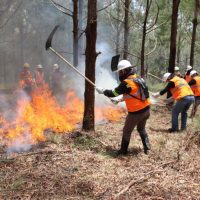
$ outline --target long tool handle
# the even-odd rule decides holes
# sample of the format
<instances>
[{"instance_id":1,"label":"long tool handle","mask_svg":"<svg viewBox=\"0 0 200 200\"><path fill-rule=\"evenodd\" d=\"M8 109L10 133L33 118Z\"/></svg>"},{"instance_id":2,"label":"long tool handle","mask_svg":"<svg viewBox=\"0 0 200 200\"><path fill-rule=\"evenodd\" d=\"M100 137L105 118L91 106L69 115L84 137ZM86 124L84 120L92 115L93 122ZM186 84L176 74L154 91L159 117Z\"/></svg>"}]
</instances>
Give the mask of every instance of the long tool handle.
<instances>
[{"instance_id":1,"label":"long tool handle","mask_svg":"<svg viewBox=\"0 0 200 200\"><path fill-rule=\"evenodd\" d=\"M161 81L164 81L162 79L150 73L147 74Z\"/></svg>"},{"instance_id":2,"label":"long tool handle","mask_svg":"<svg viewBox=\"0 0 200 200\"><path fill-rule=\"evenodd\" d=\"M48 48L59 57L72 68L80 75L92 85L96 88L96 86L91 80L86 77L76 68L68 61L60 54L51 47Z\"/></svg>"}]
</instances>

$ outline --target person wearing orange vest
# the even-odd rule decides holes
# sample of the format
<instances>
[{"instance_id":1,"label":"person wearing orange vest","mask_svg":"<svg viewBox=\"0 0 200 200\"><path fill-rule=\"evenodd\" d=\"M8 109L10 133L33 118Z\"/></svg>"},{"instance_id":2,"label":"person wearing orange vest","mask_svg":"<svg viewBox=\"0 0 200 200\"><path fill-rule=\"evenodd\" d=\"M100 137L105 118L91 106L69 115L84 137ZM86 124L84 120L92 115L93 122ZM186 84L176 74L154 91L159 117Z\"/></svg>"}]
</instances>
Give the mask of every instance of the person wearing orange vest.
<instances>
[{"instance_id":1,"label":"person wearing orange vest","mask_svg":"<svg viewBox=\"0 0 200 200\"><path fill-rule=\"evenodd\" d=\"M176 132L179 131L178 118L178 117L181 112L181 130L185 130L186 129L187 121L187 111L194 101L194 95L190 87L186 81L186 80L175 75L171 73L165 73L163 77L163 82L168 82L167 86L162 90L159 92L153 94L153 97L157 98L158 97L161 95L165 94L166 92L170 91L172 95L172 99L176 101L175 105L173 106L172 113L172 126L168 131L172 133L172 132Z\"/></svg>"},{"instance_id":2,"label":"person wearing orange vest","mask_svg":"<svg viewBox=\"0 0 200 200\"><path fill-rule=\"evenodd\" d=\"M187 83L189 83L191 79L190 74L190 73L193 69L192 66L188 65L186 69L186 73L184 79L185 79Z\"/></svg>"},{"instance_id":3,"label":"person wearing orange vest","mask_svg":"<svg viewBox=\"0 0 200 200\"><path fill-rule=\"evenodd\" d=\"M180 70L178 66L175 66L174 70L174 74L179 77L182 78L183 78L182 73L181 75Z\"/></svg>"},{"instance_id":4,"label":"person wearing orange vest","mask_svg":"<svg viewBox=\"0 0 200 200\"><path fill-rule=\"evenodd\" d=\"M37 64L37 68L35 72L35 83L37 87L42 87L43 86L45 82L44 77L43 67L40 63L38 66Z\"/></svg>"},{"instance_id":5,"label":"person wearing orange vest","mask_svg":"<svg viewBox=\"0 0 200 200\"><path fill-rule=\"evenodd\" d=\"M200 101L200 77L197 72L196 70L192 70L190 73L191 81L190 80L189 84L194 94L195 98L195 102L194 102L191 114L192 119L195 115L197 110L198 105L199 107Z\"/></svg>"},{"instance_id":6,"label":"person wearing orange vest","mask_svg":"<svg viewBox=\"0 0 200 200\"><path fill-rule=\"evenodd\" d=\"M31 95L33 87L33 82L32 75L29 69L30 67L31 66L27 63L25 63L21 72L20 73L20 81L19 83L21 88L29 95Z\"/></svg>"},{"instance_id":7,"label":"person wearing orange vest","mask_svg":"<svg viewBox=\"0 0 200 200\"><path fill-rule=\"evenodd\" d=\"M150 113L150 99L148 98L143 98L143 96L140 90L139 86L134 80L139 77L135 72L136 72L135 67L131 65L131 63L127 60L121 60L118 64L118 69L117 71L119 75L119 79L121 83L113 90L105 90L101 88L96 88L96 89L99 94L103 94L108 97L116 97L120 95L124 95L123 96L122 98L117 100L118 101L112 100L116 103L120 102L121 101L125 101L125 102L128 112L123 130L123 134L121 143L121 147L119 151L118 150L118 155L122 154L123 155L127 154L128 152L128 148L131 136L131 134L135 127L137 127L137 131L139 132L143 145L144 153L148 155L148 150L150 150L150 145L148 135L145 128L148 117L149 119Z\"/></svg>"}]
</instances>

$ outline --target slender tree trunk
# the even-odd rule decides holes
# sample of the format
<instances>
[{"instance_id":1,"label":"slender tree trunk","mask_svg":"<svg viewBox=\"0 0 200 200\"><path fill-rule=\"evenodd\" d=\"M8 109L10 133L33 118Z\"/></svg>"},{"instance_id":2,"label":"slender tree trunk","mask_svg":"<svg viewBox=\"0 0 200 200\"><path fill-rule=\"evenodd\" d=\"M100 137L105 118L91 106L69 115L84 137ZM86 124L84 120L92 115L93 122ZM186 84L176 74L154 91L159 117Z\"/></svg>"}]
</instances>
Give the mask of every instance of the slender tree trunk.
<instances>
[{"instance_id":1,"label":"slender tree trunk","mask_svg":"<svg viewBox=\"0 0 200 200\"><path fill-rule=\"evenodd\" d=\"M76 66L78 66L78 32L79 34L78 25L78 0L73 0L73 62L74 66L78 67Z\"/></svg>"},{"instance_id":2,"label":"slender tree trunk","mask_svg":"<svg viewBox=\"0 0 200 200\"><path fill-rule=\"evenodd\" d=\"M194 13L194 17L192 23L193 21L193 28L192 35L191 44L190 59L190 65L193 66L194 64L194 53L195 49L196 35L196 31L198 23L198 15L200 3L199 0L195 0L195 6Z\"/></svg>"},{"instance_id":3,"label":"slender tree trunk","mask_svg":"<svg viewBox=\"0 0 200 200\"><path fill-rule=\"evenodd\" d=\"M120 1L118 0L117 5L117 27L116 42L116 54L119 54L119 49L120 35L120 20L119 22L120 14Z\"/></svg>"},{"instance_id":4,"label":"slender tree trunk","mask_svg":"<svg viewBox=\"0 0 200 200\"><path fill-rule=\"evenodd\" d=\"M88 0L88 12L87 16L86 37L86 53L85 51L86 57L86 65L85 76L89 78L92 82L95 82L95 66L97 54L96 52L96 48L97 28L97 4L96 0ZM94 115L94 104L95 100L94 91L94 87L86 81L85 82L85 91L84 98L85 96L84 105L84 112L83 125L82 129L87 131L94 130L94 122L95 124Z\"/></svg>"},{"instance_id":5,"label":"slender tree trunk","mask_svg":"<svg viewBox=\"0 0 200 200\"><path fill-rule=\"evenodd\" d=\"M125 0L125 12L124 27L124 51L123 58L126 59L128 58L128 49L129 33L129 28L130 30L129 25L129 12L130 4L131 0Z\"/></svg>"},{"instance_id":6,"label":"slender tree trunk","mask_svg":"<svg viewBox=\"0 0 200 200\"><path fill-rule=\"evenodd\" d=\"M78 38L79 36L78 41L79 39L78 46L79 46L78 51L79 51L78 54L80 57L83 55L83 48L84 44L82 32L83 32L83 0L78 0L78 18L79 18L78 22L79 26L78 24L79 30Z\"/></svg>"},{"instance_id":7,"label":"slender tree trunk","mask_svg":"<svg viewBox=\"0 0 200 200\"><path fill-rule=\"evenodd\" d=\"M150 5L151 7L152 0L148 1L150 0L146 0L146 7L145 16L143 24L143 31L142 40L141 55L141 77L145 77L145 66L144 68L145 62L145 47L146 37L147 21L149 13Z\"/></svg>"},{"instance_id":8,"label":"slender tree trunk","mask_svg":"<svg viewBox=\"0 0 200 200\"><path fill-rule=\"evenodd\" d=\"M178 34L178 40L177 49L178 47L177 52L177 61L178 67L180 63L180 59L181 47L181 34Z\"/></svg>"},{"instance_id":9,"label":"slender tree trunk","mask_svg":"<svg viewBox=\"0 0 200 200\"><path fill-rule=\"evenodd\" d=\"M173 73L174 71L176 56L176 42L177 30L177 26L178 10L180 2L180 0L173 0L172 16L171 29L170 47L170 52L169 61L168 72Z\"/></svg>"}]
</instances>

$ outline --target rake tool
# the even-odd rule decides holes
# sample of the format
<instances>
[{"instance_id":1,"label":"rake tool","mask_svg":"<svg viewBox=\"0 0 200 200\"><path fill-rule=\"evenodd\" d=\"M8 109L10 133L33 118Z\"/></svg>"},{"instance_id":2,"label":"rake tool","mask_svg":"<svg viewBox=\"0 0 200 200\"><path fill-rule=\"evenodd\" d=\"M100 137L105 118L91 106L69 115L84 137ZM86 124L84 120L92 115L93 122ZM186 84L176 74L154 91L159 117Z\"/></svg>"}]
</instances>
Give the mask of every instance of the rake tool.
<instances>
[{"instance_id":1,"label":"rake tool","mask_svg":"<svg viewBox=\"0 0 200 200\"><path fill-rule=\"evenodd\" d=\"M89 79L85 76L73 65L66 59L57 51L53 48L51 42L52 44L52 40L55 33L59 26L58 25L56 26L55 27L50 34L46 42L46 50L50 50L55 54L66 63L74 70L80 75L93 86L96 88L96 85Z\"/></svg>"}]
</instances>

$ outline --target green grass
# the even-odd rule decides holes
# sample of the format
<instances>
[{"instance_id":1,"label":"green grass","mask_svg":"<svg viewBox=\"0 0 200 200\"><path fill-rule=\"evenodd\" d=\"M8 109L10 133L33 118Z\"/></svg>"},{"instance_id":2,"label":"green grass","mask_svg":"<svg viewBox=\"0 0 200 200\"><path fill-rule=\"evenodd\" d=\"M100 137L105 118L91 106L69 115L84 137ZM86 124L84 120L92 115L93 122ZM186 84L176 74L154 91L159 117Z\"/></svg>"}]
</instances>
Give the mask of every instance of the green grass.
<instances>
[{"instance_id":1,"label":"green grass","mask_svg":"<svg viewBox=\"0 0 200 200\"><path fill-rule=\"evenodd\" d=\"M102 144L96 140L92 137L88 135L82 135L80 136L75 138L74 143L74 148L77 148L81 150L92 150L96 152L97 152L101 151L102 147Z\"/></svg>"}]
</instances>

